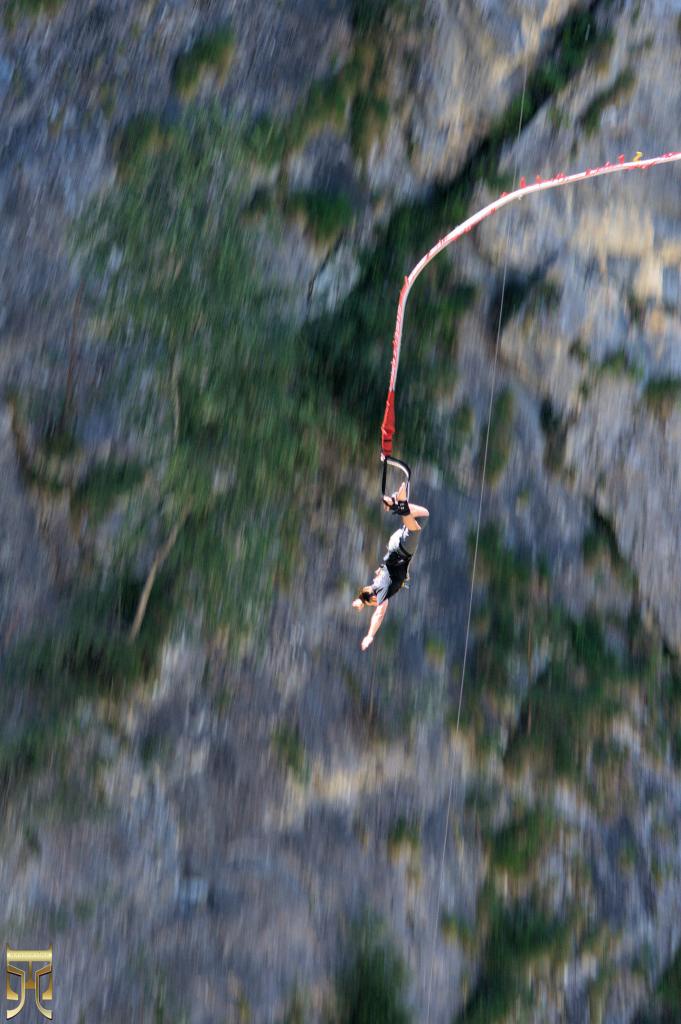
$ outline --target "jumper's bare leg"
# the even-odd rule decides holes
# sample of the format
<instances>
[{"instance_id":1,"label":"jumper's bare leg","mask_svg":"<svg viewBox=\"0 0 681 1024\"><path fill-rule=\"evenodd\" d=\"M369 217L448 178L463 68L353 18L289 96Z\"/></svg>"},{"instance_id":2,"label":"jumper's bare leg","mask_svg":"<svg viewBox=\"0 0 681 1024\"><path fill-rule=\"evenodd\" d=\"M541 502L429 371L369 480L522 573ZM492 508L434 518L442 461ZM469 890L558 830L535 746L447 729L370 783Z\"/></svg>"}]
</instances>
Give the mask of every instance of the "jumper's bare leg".
<instances>
[{"instance_id":1,"label":"jumper's bare leg","mask_svg":"<svg viewBox=\"0 0 681 1024\"><path fill-rule=\"evenodd\" d=\"M420 531L421 528L417 521L418 518L425 518L429 516L429 512L427 508L415 504L409 501L409 515L402 517L403 524L410 530L414 532ZM406 500L406 483L403 482L396 493L397 500Z\"/></svg>"}]
</instances>

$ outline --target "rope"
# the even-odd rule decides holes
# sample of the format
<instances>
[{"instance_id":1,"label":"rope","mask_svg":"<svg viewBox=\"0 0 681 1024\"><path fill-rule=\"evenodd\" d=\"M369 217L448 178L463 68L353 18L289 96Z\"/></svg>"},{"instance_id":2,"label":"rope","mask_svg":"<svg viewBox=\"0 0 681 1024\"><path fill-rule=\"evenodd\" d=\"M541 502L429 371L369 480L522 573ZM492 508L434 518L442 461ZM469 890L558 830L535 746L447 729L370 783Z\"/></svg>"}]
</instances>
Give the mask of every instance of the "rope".
<instances>
[{"instance_id":1,"label":"rope","mask_svg":"<svg viewBox=\"0 0 681 1024\"><path fill-rule=\"evenodd\" d=\"M504 300L507 279L508 253L510 241L510 220L506 237L504 265L494 355L482 470L482 476L478 508L465 638L455 732L458 737L468 653L481 524L492 415L499 354ZM445 859L453 792L454 770L450 771L445 822L445 828L440 861L435 917L432 939L429 976L427 992L426 1024L430 1021L430 1013L435 947L440 910ZM516 160L514 172L514 185L518 178L519 160L517 149L522 127L527 78L527 67L525 63L518 128L516 138Z\"/></svg>"},{"instance_id":2,"label":"rope","mask_svg":"<svg viewBox=\"0 0 681 1024\"><path fill-rule=\"evenodd\" d=\"M383 455L392 454L392 442L395 431L395 390L400 354L406 302L413 284L424 269L440 252L484 220L507 205L528 195L589 180L605 175L636 170L645 170L653 167L681 161L681 152L669 152L656 157L641 159L642 154L638 152L632 160L626 161L622 153L616 163L606 162L603 166L567 175L562 172L544 181L538 175L534 184L528 185L524 178L520 178L520 186L509 193L504 193L498 198L457 226L435 244L422 258L405 279L399 296L395 329L393 337L393 349L388 393L381 431Z\"/></svg>"}]
</instances>

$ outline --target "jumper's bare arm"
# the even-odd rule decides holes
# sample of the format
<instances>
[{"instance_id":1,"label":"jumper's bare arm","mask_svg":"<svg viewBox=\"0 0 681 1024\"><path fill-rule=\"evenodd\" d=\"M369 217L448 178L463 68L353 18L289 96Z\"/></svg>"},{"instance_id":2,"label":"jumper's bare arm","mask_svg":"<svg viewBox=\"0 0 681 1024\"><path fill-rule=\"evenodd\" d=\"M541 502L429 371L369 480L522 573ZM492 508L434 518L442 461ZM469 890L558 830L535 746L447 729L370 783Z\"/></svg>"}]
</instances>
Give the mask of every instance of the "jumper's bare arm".
<instances>
[{"instance_id":1,"label":"jumper's bare arm","mask_svg":"<svg viewBox=\"0 0 681 1024\"><path fill-rule=\"evenodd\" d=\"M389 601L387 599L378 605L372 616L368 633L363 639L361 645L362 650L366 650L372 642L382 623L388 608Z\"/></svg>"}]
</instances>

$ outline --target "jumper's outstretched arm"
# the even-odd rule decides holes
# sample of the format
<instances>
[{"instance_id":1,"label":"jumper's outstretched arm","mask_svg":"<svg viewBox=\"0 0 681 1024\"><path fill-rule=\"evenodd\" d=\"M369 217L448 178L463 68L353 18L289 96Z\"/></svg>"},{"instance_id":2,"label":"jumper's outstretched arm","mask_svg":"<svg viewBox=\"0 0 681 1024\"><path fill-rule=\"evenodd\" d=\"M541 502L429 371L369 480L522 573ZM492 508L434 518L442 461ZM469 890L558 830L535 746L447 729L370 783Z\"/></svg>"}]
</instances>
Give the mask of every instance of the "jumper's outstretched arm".
<instances>
[{"instance_id":1,"label":"jumper's outstretched arm","mask_svg":"<svg viewBox=\"0 0 681 1024\"><path fill-rule=\"evenodd\" d=\"M361 647L364 652L371 644L377 632L380 627L388 609L389 600L387 599L378 605L372 616L368 633L361 642Z\"/></svg>"}]
</instances>

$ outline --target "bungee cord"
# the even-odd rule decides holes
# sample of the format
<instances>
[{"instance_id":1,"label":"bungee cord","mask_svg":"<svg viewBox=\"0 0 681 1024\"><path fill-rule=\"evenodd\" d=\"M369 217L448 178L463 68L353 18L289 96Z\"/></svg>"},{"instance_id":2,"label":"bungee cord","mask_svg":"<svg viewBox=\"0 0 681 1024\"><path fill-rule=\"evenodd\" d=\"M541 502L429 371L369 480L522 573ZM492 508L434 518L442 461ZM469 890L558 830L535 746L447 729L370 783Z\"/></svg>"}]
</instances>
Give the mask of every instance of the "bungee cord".
<instances>
[{"instance_id":1,"label":"bungee cord","mask_svg":"<svg viewBox=\"0 0 681 1024\"><path fill-rule=\"evenodd\" d=\"M388 391L381 431L381 452L384 457L392 456L392 442L395 431L395 391L398 372L406 304L411 289L421 273L437 255L484 220L510 204L529 195L590 180L607 175L636 170L640 171L681 160L681 152L669 152L659 156L644 159L639 152L628 162L621 153L616 163L607 162L602 166L567 175L562 172L551 178L545 179L537 176L534 184L527 184L524 178L520 179L519 187L508 193L503 193L496 199L454 228L434 245L421 259L406 277L399 298L392 347L392 358Z\"/></svg>"}]
</instances>

